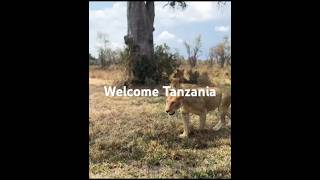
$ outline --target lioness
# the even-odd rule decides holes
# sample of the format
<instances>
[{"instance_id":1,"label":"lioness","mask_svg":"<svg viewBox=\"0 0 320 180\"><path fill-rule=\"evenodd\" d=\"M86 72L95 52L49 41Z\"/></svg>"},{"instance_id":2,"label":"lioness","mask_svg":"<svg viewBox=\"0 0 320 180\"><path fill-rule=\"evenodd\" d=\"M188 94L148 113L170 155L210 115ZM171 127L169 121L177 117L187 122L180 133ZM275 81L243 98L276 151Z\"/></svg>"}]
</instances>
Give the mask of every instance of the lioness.
<instances>
[{"instance_id":1,"label":"lioness","mask_svg":"<svg viewBox=\"0 0 320 180\"><path fill-rule=\"evenodd\" d=\"M225 119L228 109L231 104L231 92L229 88L225 88L223 93L221 88L215 87L216 96L167 96L166 105L165 111L170 115L174 115L176 110L182 107L182 113L184 121L184 131L179 137L183 138L188 136L190 132L190 118L189 113L196 114L200 116L200 125L199 129L203 129L205 126L206 118L206 114L210 111L212 111L218 108L220 119L218 123L212 128L217 131L223 126L221 125L226 125Z\"/></svg>"},{"instance_id":2,"label":"lioness","mask_svg":"<svg viewBox=\"0 0 320 180\"><path fill-rule=\"evenodd\" d=\"M171 75L170 79L172 82L173 78L175 81L178 81L178 83L187 83L188 81L184 76L184 69L176 69L172 75Z\"/></svg>"}]
</instances>

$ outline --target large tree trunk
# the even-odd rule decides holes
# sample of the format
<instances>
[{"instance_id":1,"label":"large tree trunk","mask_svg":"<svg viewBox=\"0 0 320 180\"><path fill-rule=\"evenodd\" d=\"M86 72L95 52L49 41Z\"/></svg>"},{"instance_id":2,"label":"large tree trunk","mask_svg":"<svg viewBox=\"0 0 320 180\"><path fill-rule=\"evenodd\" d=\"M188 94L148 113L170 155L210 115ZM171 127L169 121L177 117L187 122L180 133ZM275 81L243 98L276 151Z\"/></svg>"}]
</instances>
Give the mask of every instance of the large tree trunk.
<instances>
[{"instance_id":1,"label":"large tree trunk","mask_svg":"<svg viewBox=\"0 0 320 180\"><path fill-rule=\"evenodd\" d=\"M130 65L129 69L131 72L131 77L134 82L140 83L144 83L145 79L148 78L152 79L155 71L155 68L153 60L153 55L154 51L153 44L153 34L154 28L153 26L155 13L154 8L154 1L147 2L143 1L127 1L127 16L128 30L127 34L124 38L125 42L129 47Z\"/></svg>"}]
</instances>

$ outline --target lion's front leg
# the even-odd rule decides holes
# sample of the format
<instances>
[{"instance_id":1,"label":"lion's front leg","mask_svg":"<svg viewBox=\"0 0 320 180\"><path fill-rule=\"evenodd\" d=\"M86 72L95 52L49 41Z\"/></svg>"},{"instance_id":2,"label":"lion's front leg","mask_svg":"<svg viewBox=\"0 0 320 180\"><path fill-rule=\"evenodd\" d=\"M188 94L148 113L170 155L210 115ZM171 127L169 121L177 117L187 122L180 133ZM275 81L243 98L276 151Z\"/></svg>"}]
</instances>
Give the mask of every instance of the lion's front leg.
<instances>
[{"instance_id":1,"label":"lion's front leg","mask_svg":"<svg viewBox=\"0 0 320 180\"><path fill-rule=\"evenodd\" d=\"M229 110L227 113L228 120L226 126L230 128L231 128L231 113Z\"/></svg>"},{"instance_id":2,"label":"lion's front leg","mask_svg":"<svg viewBox=\"0 0 320 180\"><path fill-rule=\"evenodd\" d=\"M218 122L213 128L214 131L219 131L221 128L223 124L221 118Z\"/></svg>"},{"instance_id":3,"label":"lion's front leg","mask_svg":"<svg viewBox=\"0 0 320 180\"><path fill-rule=\"evenodd\" d=\"M200 116L200 124L199 129L202 130L205 128L206 120L206 112L203 112Z\"/></svg>"},{"instance_id":4,"label":"lion's front leg","mask_svg":"<svg viewBox=\"0 0 320 180\"><path fill-rule=\"evenodd\" d=\"M183 118L184 130L183 134L182 134L178 137L183 138L188 137L190 130L190 118L189 113L183 112L182 111Z\"/></svg>"}]
</instances>

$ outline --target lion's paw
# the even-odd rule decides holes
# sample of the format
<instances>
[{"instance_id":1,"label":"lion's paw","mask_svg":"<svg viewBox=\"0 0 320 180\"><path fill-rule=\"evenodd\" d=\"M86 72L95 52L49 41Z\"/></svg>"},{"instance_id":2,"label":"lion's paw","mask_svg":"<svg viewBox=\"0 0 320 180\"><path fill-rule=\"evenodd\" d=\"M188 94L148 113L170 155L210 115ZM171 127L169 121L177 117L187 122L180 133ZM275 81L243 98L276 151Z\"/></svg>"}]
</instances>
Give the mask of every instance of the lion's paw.
<instances>
[{"instance_id":1,"label":"lion's paw","mask_svg":"<svg viewBox=\"0 0 320 180\"><path fill-rule=\"evenodd\" d=\"M231 122L229 121L226 125L226 127L231 128Z\"/></svg>"},{"instance_id":2,"label":"lion's paw","mask_svg":"<svg viewBox=\"0 0 320 180\"><path fill-rule=\"evenodd\" d=\"M185 133L181 134L180 133L179 138L187 138L189 136Z\"/></svg>"},{"instance_id":3,"label":"lion's paw","mask_svg":"<svg viewBox=\"0 0 320 180\"><path fill-rule=\"evenodd\" d=\"M214 131L219 131L221 129L222 125L220 124L218 124L212 128Z\"/></svg>"}]
</instances>

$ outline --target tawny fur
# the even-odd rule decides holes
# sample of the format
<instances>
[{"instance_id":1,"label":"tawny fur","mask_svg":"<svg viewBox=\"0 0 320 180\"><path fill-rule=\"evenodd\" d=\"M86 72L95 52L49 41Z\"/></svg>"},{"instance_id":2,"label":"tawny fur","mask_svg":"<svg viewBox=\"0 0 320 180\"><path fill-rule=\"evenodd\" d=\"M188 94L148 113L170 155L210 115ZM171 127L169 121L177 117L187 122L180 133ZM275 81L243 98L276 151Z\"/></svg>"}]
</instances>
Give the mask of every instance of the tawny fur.
<instances>
[{"instance_id":1,"label":"tawny fur","mask_svg":"<svg viewBox=\"0 0 320 180\"><path fill-rule=\"evenodd\" d=\"M218 108L220 118L219 121L213 129L217 131L224 125L226 125L225 117L228 113L228 110L231 105L231 86L227 85L219 85L219 87L210 87L216 90L216 96L208 97L210 96L186 97L182 97L168 96L166 103L166 112L172 115L182 106L182 113L184 121L184 132L179 137L187 137L190 132L190 118L189 114L191 113L196 114L200 116L200 129L203 129L205 127L206 115L208 112L213 111ZM184 69L178 69L171 75L171 84L170 84L172 88L192 89L201 88L197 85L188 83L188 80L184 76ZM227 125L231 125L229 121Z\"/></svg>"},{"instance_id":2,"label":"tawny fur","mask_svg":"<svg viewBox=\"0 0 320 180\"><path fill-rule=\"evenodd\" d=\"M184 69L176 69L173 74L172 74L170 78L171 82L173 81L177 81L179 83L185 83L189 81L184 77Z\"/></svg>"},{"instance_id":3,"label":"tawny fur","mask_svg":"<svg viewBox=\"0 0 320 180\"><path fill-rule=\"evenodd\" d=\"M192 97L184 96L186 97L180 96L168 96L166 102L166 107L165 111L170 115L173 115L181 106L182 110L182 114L184 122L184 132L179 137L188 137L190 130L190 113L192 113L200 116L200 124L199 129L204 129L206 122L206 114L211 111L218 109L219 114L220 118L218 123L212 128L217 131L224 125L227 125L225 118L228 112L228 110L231 104L231 90L229 86L227 87L210 87L216 91L216 96L198 96ZM182 84L178 83L174 84L170 83L176 87L183 88L189 87L190 88L195 88L197 85L186 84Z\"/></svg>"}]
</instances>

